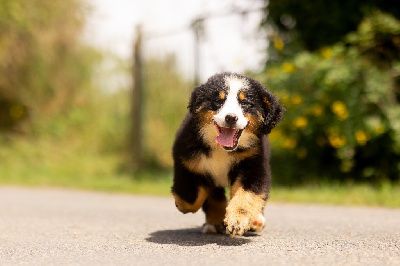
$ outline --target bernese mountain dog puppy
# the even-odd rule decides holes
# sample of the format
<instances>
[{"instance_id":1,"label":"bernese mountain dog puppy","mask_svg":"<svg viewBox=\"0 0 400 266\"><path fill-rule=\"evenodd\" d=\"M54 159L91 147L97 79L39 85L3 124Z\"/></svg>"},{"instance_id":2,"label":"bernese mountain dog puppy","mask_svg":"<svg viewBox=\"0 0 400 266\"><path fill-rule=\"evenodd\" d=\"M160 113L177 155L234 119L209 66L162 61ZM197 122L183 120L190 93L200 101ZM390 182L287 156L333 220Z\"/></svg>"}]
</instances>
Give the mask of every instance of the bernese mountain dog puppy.
<instances>
[{"instance_id":1,"label":"bernese mountain dog puppy","mask_svg":"<svg viewBox=\"0 0 400 266\"><path fill-rule=\"evenodd\" d=\"M262 84L251 78L237 73L221 73L213 76L206 82L193 90L188 107L189 111L183 121L177 133L173 147L174 175L172 190L176 206L181 213L196 212L202 207L206 217L206 222L203 226L203 233L226 233L232 236L240 236L248 230L259 232L264 228L265 220L263 212L266 201L268 199L271 180L271 173L269 164L270 154L268 136L270 132L283 117L284 108L279 103L276 96L272 93L266 90ZM225 194L225 187L230 187L230 199L228 203Z\"/></svg>"}]
</instances>

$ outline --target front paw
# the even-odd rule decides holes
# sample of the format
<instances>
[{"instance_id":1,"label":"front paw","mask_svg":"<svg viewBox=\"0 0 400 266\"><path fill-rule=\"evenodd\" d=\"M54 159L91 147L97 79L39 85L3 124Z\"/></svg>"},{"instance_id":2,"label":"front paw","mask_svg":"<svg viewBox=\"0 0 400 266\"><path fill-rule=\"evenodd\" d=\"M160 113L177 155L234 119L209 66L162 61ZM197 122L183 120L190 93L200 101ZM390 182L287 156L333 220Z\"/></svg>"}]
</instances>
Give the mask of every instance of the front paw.
<instances>
[{"instance_id":1,"label":"front paw","mask_svg":"<svg viewBox=\"0 0 400 266\"><path fill-rule=\"evenodd\" d=\"M250 229L250 223L251 219L248 212L246 210L240 209L236 211L231 213L229 211L226 215L224 222L226 226L226 233L231 235L232 237L244 235L243 234Z\"/></svg>"}]
</instances>

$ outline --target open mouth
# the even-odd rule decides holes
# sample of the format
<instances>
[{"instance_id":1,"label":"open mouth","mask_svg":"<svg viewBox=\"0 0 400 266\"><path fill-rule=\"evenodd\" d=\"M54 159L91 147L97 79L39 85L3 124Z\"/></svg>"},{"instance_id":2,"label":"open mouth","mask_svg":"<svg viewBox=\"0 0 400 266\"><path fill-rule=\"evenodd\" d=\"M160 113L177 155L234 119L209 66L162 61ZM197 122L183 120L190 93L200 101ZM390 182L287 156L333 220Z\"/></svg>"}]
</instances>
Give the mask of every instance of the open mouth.
<instances>
[{"instance_id":1,"label":"open mouth","mask_svg":"<svg viewBox=\"0 0 400 266\"><path fill-rule=\"evenodd\" d=\"M215 139L216 142L225 149L228 150L235 150L238 145L239 139L243 131L243 129L228 128L222 127L220 127L214 120L214 124L217 130L218 134L218 135Z\"/></svg>"}]
</instances>

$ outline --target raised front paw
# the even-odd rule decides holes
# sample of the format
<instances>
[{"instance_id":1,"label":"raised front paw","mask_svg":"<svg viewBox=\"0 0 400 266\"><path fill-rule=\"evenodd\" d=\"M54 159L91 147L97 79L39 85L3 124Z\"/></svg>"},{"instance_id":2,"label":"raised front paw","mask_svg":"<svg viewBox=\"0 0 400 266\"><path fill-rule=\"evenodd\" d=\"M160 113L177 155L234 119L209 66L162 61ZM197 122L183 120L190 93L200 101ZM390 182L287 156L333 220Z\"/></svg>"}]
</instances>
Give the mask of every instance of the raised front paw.
<instances>
[{"instance_id":1,"label":"raised front paw","mask_svg":"<svg viewBox=\"0 0 400 266\"><path fill-rule=\"evenodd\" d=\"M175 201L175 205L179 211L185 214L189 212L195 213L196 212L200 209L207 197L207 192L205 188L199 186L197 196L194 202L189 202L182 198L177 193L173 192L171 193L174 197Z\"/></svg>"},{"instance_id":2,"label":"raised front paw","mask_svg":"<svg viewBox=\"0 0 400 266\"><path fill-rule=\"evenodd\" d=\"M228 235L229 233L232 237L244 235L242 234L250 229L250 225L251 218L249 214L246 210L242 209L240 209L235 211L227 213L224 222L226 226L226 231Z\"/></svg>"}]
</instances>

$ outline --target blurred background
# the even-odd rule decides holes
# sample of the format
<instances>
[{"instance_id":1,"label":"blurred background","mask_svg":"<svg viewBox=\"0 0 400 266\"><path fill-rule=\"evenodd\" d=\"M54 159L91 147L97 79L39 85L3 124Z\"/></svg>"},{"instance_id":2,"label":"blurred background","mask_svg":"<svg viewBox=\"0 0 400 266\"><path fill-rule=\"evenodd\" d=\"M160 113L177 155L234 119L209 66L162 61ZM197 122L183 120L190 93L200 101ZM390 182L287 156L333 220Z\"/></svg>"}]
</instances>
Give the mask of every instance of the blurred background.
<instances>
[{"instance_id":1,"label":"blurred background","mask_svg":"<svg viewBox=\"0 0 400 266\"><path fill-rule=\"evenodd\" d=\"M399 206L400 148L400 10L400 3L387 0L351 0L347 1L297 0L162 0L141 1L137 0L30 0L0 0L0 184L58 186L168 195L172 177L171 149L175 133L185 113L191 89L216 72L233 71L244 73L259 80L278 96L286 108L285 119L270 135L273 150L272 165L275 199L285 201L333 201L374 205Z\"/></svg>"}]
</instances>

